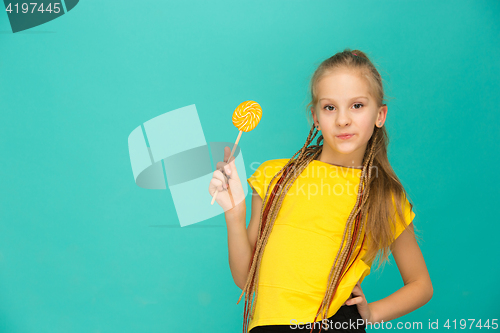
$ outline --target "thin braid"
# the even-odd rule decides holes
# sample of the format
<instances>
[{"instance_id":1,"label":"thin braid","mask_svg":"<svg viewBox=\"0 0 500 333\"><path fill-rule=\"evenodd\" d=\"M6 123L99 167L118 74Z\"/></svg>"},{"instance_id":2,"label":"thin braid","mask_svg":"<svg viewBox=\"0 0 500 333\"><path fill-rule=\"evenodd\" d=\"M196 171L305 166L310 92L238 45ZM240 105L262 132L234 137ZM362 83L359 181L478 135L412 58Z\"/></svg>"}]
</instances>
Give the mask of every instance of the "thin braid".
<instances>
[{"instance_id":1,"label":"thin braid","mask_svg":"<svg viewBox=\"0 0 500 333\"><path fill-rule=\"evenodd\" d=\"M317 144L311 147L307 147L317 135L319 131L313 126L310 131L304 146L296 153L292 157L278 173L271 179L270 184L279 176L280 177L270 193L271 186L268 186L261 210L261 215L259 225L260 232L255 247L252 261L245 286L237 303L238 304L245 292L245 302L243 332L246 333L249 319L253 317L254 308L252 303L256 302L258 295L258 280L262 256L273 226L289 187L293 184L295 180L313 159L317 157L321 152L323 147L318 144L323 138L321 135L317 140ZM255 290L255 299L251 299ZM298 154L297 160L293 158Z\"/></svg>"},{"instance_id":2,"label":"thin braid","mask_svg":"<svg viewBox=\"0 0 500 333\"><path fill-rule=\"evenodd\" d=\"M245 294L243 333L247 332L249 321L253 316L258 295L258 284L261 260L275 221L288 190L302 172L322 151L323 145L319 145L323 139L322 134L318 138L315 145L308 146L319 132L313 124L304 146L298 151L294 155L269 182L270 186L278 176L279 178L273 187L268 186L261 210L259 225L259 232L248 274L246 283L243 289L237 304L241 301L243 294ZM329 284L323 300L315 317L314 322L323 308L323 319L327 313L336 290L342 278L358 256L365 242L364 231L366 208L371 177L371 169L374 157L374 150L376 138L375 132L363 168L356 203L348 218L342 239L341 244L328 278ZM354 259L346 270L346 264L350 262L355 253L351 250L356 249L361 238L363 238L361 247ZM297 154L300 155L294 159Z\"/></svg>"},{"instance_id":3,"label":"thin braid","mask_svg":"<svg viewBox=\"0 0 500 333\"><path fill-rule=\"evenodd\" d=\"M371 172L374 156L374 150L376 142L376 136L374 133L368 156L365 160L361 176L356 203L347 220L341 243L328 278L329 284L324 298L313 321L313 323L323 308L322 319L327 318L327 314L337 288L341 280L340 276L344 276L347 271L355 261L362 249L365 238L364 231L366 208L366 204L369 193L371 176ZM363 238L362 244L354 259L347 270L344 270L346 264L350 262L354 254L352 250L357 248L360 238ZM320 333L323 326L320 324ZM363 201L358 205L360 200ZM357 222L354 224L354 219ZM345 240L347 235L347 242ZM353 242L353 235L355 238Z\"/></svg>"},{"instance_id":4,"label":"thin braid","mask_svg":"<svg viewBox=\"0 0 500 333\"><path fill-rule=\"evenodd\" d=\"M363 157L363 165L355 204L346 220L342 238L326 282L324 297L320 304L314 320L321 314L324 320L328 314L331 303L341 282L360 257L363 249L367 248L363 258L370 266L380 250L382 250L381 261L388 260L390 245L394 240L394 229L397 222L392 211L396 209L399 219L405 220L401 204L393 199L401 196L406 197L406 191L390 164L387 154L389 139L386 128L376 126ZM318 134L313 124L305 143L272 179L267 187L260 213L257 241L253 246L253 253L246 282L237 304L245 293L245 301L243 333L247 333L249 319L254 317L254 305L258 297L258 289L261 261L275 222L289 188L308 165L323 152L323 136L319 135L315 144L311 144ZM315 71L310 82L311 101L306 107L308 115L310 110L313 116L319 102L318 89L319 81L339 69L353 70L355 74L368 78L369 87L378 107L383 106L385 96L382 78L375 66L365 53L359 50L351 50L347 48L322 62ZM376 169L376 177L372 177L372 167L375 163ZM404 228L414 235L413 231L403 222ZM410 202L410 210L414 206ZM390 202L391 196L394 202Z\"/></svg>"}]
</instances>

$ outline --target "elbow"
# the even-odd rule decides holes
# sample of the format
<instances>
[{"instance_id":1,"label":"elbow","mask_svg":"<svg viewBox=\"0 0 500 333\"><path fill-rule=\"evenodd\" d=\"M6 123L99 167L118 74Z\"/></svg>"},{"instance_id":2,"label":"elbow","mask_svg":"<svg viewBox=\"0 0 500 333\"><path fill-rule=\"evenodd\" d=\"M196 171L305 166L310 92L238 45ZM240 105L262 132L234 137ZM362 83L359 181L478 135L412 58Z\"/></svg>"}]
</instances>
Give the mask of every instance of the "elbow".
<instances>
[{"instance_id":1,"label":"elbow","mask_svg":"<svg viewBox=\"0 0 500 333\"><path fill-rule=\"evenodd\" d=\"M412 282L416 289L415 291L418 296L419 297L421 306L425 305L427 303L432 299L433 295L433 288L432 283L430 279L419 279L419 280Z\"/></svg>"},{"instance_id":2,"label":"elbow","mask_svg":"<svg viewBox=\"0 0 500 333\"><path fill-rule=\"evenodd\" d=\"M428 288L428 301L430 301L432 299L433 295L433 288L432 283L429 279Z\"/></svg>"},{"instance_id":3,"label":"elbow","mask_svg":"<svg viewBox=\"0 0 500 333\"><path fill-rule=\"evenodd\" d=\"M423 296L424 302L425 305L427 303L432 299L433 295L433 288L432 283L429 278L428 280L422 282L421 285L421 292Z\"/></svg>"},{"instance_id":4,"label":"elbow","mask_svg":"<svg viewBox=\"0 0 500 333\"><path fill-rule=\"evenodd\" d=\"M245 279L234 279L235 284L242 290L244 290L244 289L246 285L247 280L245 276Z\"/></svg>"},{"instance_id":5,"label":"elbow","mask_svg":"<svg viewBox=\"0 0 500 333\"><path fill-rule=\"evenodd\" d=\"M425 278L425 291L427 296L427 300L426 303L430 301L432 299L433 295L433 286L431 281L430 276L427 276L426 280Z\"/></svg>"},{"instance_id":6,"label":"elbow","mask_svg":"<svg viewBox=\"0 0 500 333\"><path fill-rule=\"evenodd\" d=\"M235 284L243 291L246 285L246 284L245 282L241 283L242 282L236 282L235 280Z\"/></svg>"},{"instance_id":7,"label":"elbow","mask_svg":"<svg viewBox=\"0 0 500 333\"><path fill-rule=\"evenodd\" d=\"M247 271L245 275L240 277L239 279L234 279L235 282L238 287L242 290L244 290L248 281L247 281L249 276L249 272Z\"/></svg>"}]
</instances>

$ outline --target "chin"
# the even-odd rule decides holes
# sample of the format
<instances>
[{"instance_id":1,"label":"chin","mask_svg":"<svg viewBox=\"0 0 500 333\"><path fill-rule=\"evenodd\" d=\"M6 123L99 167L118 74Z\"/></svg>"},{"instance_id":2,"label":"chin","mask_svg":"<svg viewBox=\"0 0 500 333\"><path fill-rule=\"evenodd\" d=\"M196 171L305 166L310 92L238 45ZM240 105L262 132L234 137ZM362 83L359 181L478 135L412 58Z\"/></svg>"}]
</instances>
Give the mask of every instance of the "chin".
<instances>
[{"instance_id":1,"label":"chin","mask_svg":"<svg viewBox=\"0 0 500 333\"><path fill-rule=\"evenodd\" d=\"M337 150L337 152L344 155L348 155L354 153L355 150Z\"/></svg>"},{"instance_id":2,"label":"chin","mask_svg":"<svg viewBox=\"0 0 500 333\"><path fill-rule=\"evenodd\" d=\"M334 145L335 151L337 151L339 153L347 155L347 154L351 154L355 152L358 148L353 145L346 146L348 145L340 146L336 145L335 147Z\"/></svg>"}]
</instances>

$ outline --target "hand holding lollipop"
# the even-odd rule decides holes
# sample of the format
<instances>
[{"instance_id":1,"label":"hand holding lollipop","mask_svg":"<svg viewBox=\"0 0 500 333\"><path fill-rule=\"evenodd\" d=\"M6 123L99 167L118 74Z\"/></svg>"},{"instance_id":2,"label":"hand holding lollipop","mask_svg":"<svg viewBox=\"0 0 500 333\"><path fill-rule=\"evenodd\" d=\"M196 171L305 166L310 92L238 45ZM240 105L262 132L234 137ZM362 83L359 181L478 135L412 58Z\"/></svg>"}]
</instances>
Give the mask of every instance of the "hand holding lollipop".
<instances>
[{"instance_id":1,"label":"hand holding lollipop","mask_svg":"<svg viewBox=\"0 0 500 333\"><path fill-rule=\"evenodd\" d=\"M231 158L240 139L242 132L248 132L252 130L256 127L260 120L262 116L262 110L260 106L257 102L251 101L245 101L238 106L233 113L232 119L234 127L238 128L239 132L237 139L234 145L230 155L226 162L229 162ZM218 193L218 190L216 190L213 196L211 203L213 205Z\"/></svg>"}]
</instances>

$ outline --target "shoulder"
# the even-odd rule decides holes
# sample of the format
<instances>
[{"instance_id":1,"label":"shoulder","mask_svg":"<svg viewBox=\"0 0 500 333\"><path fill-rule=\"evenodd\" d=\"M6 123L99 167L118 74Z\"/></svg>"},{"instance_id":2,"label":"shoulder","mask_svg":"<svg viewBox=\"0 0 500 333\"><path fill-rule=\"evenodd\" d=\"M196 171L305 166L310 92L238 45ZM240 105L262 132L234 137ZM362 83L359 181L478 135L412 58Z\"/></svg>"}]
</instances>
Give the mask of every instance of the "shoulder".
<instances>
[{"instance_id":1,"label":"shoulder","mask_svg":"<svg viewBox=\"0 0 500 333\"><path fill-rule=\"evenodd\" d=\"M272 159L264 162L259 165L257 161L251 164L252 168L254 168L254 170L258 170L262 171L266 170L266 172L270 172L274 170L277 172L283 168L285 164L290 160L288 159Z\"/></svg>"},{"instance_id":2,"label":"shoulder","mask_svg":"<svg viewBox=\"0 0 500 333\"><path fill-rule=\"evenodd\" d=\"M273 159L271 160L266 161L262 164L265 164L267 166L278 166L282 167L290 160L288 159Z\"/></svg>"},{"instance_id":3,"label":"shoulder","mask_svg":"<svg viewBox=\"0 0 500 333\"><path fill-rule=\"evenodd\" d=\"M249 184L253 187L260 196L260 197L264 199L267 187L276 174L280 171L289 160L290 159L271 159L273 160L268 160L260 164L258 162L254 162L250 164L251 169L253 173L247 180Z\"/></svg>"},{"instance_id":4,"label":"shoulder","mask_svg":"<svg viewBox=\"0 0 500 333\"><path fill-rule=\"evenodd\" d=\"M252 174L250 178L252 180L258 180L261 182L266 183L270 181L286 164L290 159L271 159L273 160L268 160L260 164L258 162L254 162L250 164L251 172Z\"/></svg>"},{"instance_id":5,"label":"shoulder","mask_svg":"<svg viewBox=\"0 0 500 333\"><path fill-rule=\"evenodd\" d=\"M412 223L416 214L413 209L413 204L409 200L406 194L404 192L400 198L399 196L398 203L396 203L396 197L393 193L392 200L394 209L393 212L393 223L391 224L394 234L394 239L397 239L402 232Z\"/></svg>"}]
</instances>

